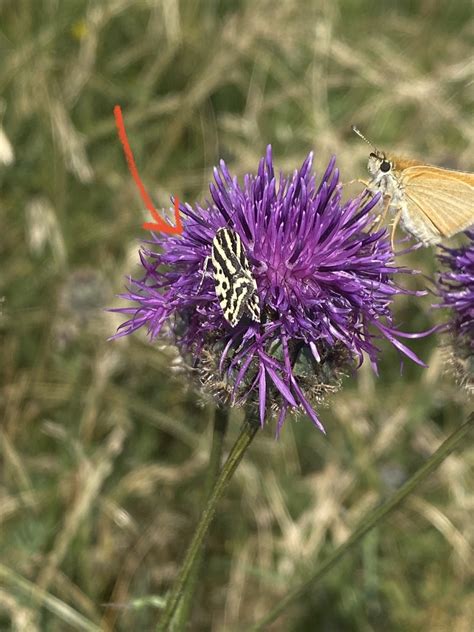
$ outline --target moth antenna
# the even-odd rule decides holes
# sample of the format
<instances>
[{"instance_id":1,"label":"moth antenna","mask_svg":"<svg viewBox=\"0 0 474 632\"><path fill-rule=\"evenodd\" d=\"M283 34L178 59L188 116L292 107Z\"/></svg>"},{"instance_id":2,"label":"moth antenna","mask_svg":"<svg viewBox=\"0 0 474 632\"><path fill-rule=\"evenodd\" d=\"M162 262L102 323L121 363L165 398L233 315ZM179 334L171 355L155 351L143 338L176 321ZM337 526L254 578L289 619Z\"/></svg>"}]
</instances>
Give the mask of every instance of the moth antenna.
<instances>
[{"instance_id":1,"label":"moth antenna","mask_svg":"<svg viewBox=\"0 0 474 632\"><path fill-rule=\"evenodd\" d=\"M365 137L355 125L352 125L351 128L353 132L354 132L366 143L374 150L376 154L380 154L379 150Z\"/></svg>"}]
</instances>

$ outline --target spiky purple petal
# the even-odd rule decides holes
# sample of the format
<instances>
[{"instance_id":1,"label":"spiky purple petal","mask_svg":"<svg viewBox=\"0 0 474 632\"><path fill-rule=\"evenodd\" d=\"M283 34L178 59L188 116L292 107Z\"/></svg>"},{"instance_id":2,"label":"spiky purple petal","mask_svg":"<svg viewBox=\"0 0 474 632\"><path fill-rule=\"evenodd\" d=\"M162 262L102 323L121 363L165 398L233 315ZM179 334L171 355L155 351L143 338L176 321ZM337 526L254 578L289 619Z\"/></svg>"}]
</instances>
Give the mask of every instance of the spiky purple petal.
<instances>
[{"instance_id":1,"label":"spiky purple petal","mask_svg":"<svg viewBox=\"0 0 474 632\"><path fill-rule=\"evenodd\" d=\"M247 174L241 186L222 160L214 172L214 182L210 186L212 201L205 206L180 204L184 230L181 236L155 235L139 254L145 277L132 282L132 289L123 297L138 304L133 317L121 326L117 335L126 335L145 325L152 339L160 333L165 323L183 354L190 354L198 372L205 356L229 386L226 393L232 402L256 400L262 424L272 407L279 410L278 431L288 410L303 409L319 428L323 429L304 386L312 382L316 385L348 366L361 365L365 353L376 371L379 352L376 339L385 338L415 362L422 362L396 338L402 334L394 327L391 309L394 296L406 292L393 281L393 274L411 272L395 266L386 231L371 232L371 210L379 198L360 197L343 203L338 171L333 157L317 187L312 169L313 153L309 154L299 170L288 176L275 176L271 149L269 145L255 175ZM214 279L202 269L217 230L225 226L234 229L242 240L257 287L263 319L260 324L243 318L234 329L226 322L215 293ZM120 311L131 314L130 306Z\"/></svg>"}]
</instances>

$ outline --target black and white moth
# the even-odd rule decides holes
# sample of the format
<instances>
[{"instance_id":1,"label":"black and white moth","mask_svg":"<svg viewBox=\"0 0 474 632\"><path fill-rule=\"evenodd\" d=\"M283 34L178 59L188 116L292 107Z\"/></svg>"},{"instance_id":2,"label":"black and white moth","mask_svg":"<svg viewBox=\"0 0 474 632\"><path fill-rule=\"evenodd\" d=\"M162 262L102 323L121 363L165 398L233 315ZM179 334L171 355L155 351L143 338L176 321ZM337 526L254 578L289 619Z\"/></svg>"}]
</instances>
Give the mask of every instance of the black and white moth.
<instances>
[{"instance_id":1,"label":"black and white moth","mask_svg":"<svg viewBox=\"0 0 474 632\"><path fill-rule=\"evenodd\" d=\"M216 294L225 318L231 326L235 326L245 313L253 320L260 323L260 308L256 282L252 274L248 260L240 237L234 230L227 228L220 228L216 233L212 243L212 255L211 255Z\"/></svg>"}]
</instances>

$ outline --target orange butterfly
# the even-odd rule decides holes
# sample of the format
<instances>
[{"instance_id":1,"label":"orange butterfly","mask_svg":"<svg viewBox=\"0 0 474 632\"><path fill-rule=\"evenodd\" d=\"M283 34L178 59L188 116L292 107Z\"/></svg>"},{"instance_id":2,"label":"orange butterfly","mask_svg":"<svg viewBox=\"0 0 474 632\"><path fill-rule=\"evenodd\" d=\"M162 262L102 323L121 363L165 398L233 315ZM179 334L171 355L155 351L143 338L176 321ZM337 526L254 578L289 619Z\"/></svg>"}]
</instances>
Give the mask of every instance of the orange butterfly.
<instances>
[{"instance_id":1,"label":"orange butterfly","mask_svg":"<svg viewBox=\"0 0 474 632\"><path fill-rule=\"evenodd\" d=\"M354 125L352 130L375 150L369 155L368 170L372 178L366 186L373 193L382 192L384 201L384 210L381 217L382 221L389 210L395 212L392 231L392 245L396 227L400 220L405 229L426 246L438 243L443 239L450 237L474 224L474 174L446 169L426 164L420 161L391 156L377 150Z\"/></svg>"}]
</instances>

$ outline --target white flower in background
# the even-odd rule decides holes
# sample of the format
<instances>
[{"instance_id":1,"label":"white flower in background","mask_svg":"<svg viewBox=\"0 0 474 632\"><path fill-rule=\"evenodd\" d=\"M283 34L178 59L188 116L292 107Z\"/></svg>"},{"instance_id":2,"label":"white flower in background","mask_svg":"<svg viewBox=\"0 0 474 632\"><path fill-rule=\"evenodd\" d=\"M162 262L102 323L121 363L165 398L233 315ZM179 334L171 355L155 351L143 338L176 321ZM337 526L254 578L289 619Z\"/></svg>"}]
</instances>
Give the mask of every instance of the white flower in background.
<instances>
[{"instance_id":1,"label":"white flower in background","mask_svg":"<svg viewBox=\"0 0 474 632\"><path fill-rule=\"evenodd\" d=\"M15 159L13 147L4 130L4 129L0 124L0 164L7 166L13 164Z\"/></svg>"},{"instance_id":2,"label":"white flower in background","mask_svg":"<svg viewBox=\"0 0 474 632\"><path fill-rule=\"evenodd\" d=\"M50 202L44 197L35 197L30 200L26 207L26 223L27 239L30 251L33 255L41 255L48 244L50 246L55 260L57 264L64 264L66 260L66 250L63 235L54 209Z\"/></svg>"},{"instance_id":3,"label":"white flower in background","mask_svg":"<svg viewBox=\"0 0 474 632\"><path fill-rule=\"evenodd\" d=\"M60 150L63 156L67 167L81 182L86 183L91 182L94 177L94 173L87 156L85 147L84 136L78 132L74 126L66 108L62 102L55 100L50 104L50 114L54 136L57 141Z\"/></svg>"}]
</instances>

